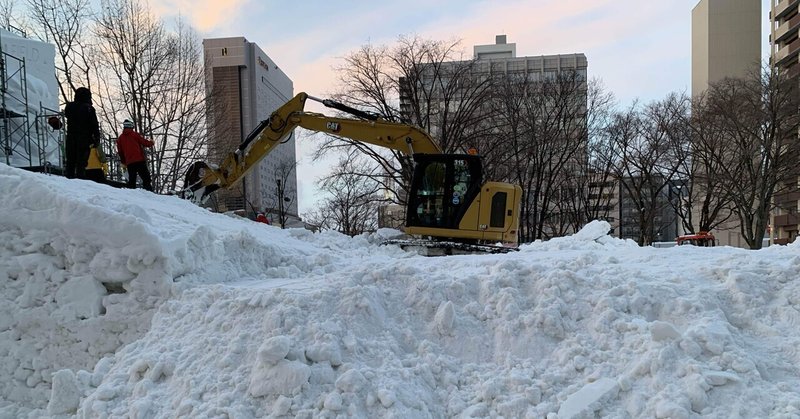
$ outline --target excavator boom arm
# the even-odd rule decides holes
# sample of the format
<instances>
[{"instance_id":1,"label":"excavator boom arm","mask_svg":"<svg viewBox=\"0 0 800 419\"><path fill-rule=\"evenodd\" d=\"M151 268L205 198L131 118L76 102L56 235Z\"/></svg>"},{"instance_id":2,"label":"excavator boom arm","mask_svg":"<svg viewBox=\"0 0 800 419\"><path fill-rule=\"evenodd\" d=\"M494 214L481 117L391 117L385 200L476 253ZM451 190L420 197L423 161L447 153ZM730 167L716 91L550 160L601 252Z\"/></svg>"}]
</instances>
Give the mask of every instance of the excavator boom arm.
<instances>
[{"instance_id":1,"label":"excavator boom arm","mask_svg":"<svg viewBox=\"0 0 800 419\"><path fill-rule=\"evenodd\" d=\"M427 132L415 126L388 121L373 113L359 110L331 100L322 100L301 92L278 109L256 127L235 150L227 155L219 166L212 167L203 162L196 162L190 167L185 179L185 188L181 195L197 203L203 203L215 189L231 187L240 180L277 146L288 139L298 127L347 139L360 143L382 147L412 156L415 166L409 189L405 212L405 232L412 236L434 238L442 247L427 243L424 248L439 247L448 252L473 249L491 253L507 251L517 244L522 190L519 186L501 182L483 182L481 157L472 154L445 154ZM328 107L350 114L353 118L328 117L322 114L304 111L308 99L317 101Z\"/></svg>"},{"instance_id":2,"label":"excavator boom arm","mask_svg":"<svg viewBox=\"0 0 800 419\"><path fill-rule=\"evenodd\" d=\"M410 155L417 153L432 154L441 154L442 150L426 132L412 125L391 122L364 112L349 112L366 119L353 119L330 117L321 114L304 111L306 99L318 101L328 107L348 111L352 108L334 101L318 99L305 93L300 93L271 114L269 118L261 122L241 144L235 152L228 154L217 169L199 162L197 167L205 170L201 177L198 170L190 169L186 179L184 195L194 201L202 202L213 190L232 186L254 167L279 144L285 141L297 127L328 134L390 149Z\"/></svg>"}]
</instances>

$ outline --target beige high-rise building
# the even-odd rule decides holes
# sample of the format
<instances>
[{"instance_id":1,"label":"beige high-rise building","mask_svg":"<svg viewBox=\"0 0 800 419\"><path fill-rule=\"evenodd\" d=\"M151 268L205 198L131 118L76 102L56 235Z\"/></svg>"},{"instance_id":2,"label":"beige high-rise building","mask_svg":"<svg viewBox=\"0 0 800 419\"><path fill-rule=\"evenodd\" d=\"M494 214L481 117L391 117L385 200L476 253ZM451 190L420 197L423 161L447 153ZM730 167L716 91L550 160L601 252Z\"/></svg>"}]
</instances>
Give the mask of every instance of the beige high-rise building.
<instances>
[{"instance_id":1,"label":"beige high-rise building","mask_svg":"<svg viewBox=\"0 0 800 419\"><path fill-rule=\"evenodd\" d=\"M743 77L758 68L761 58L761 0L700 0L692 11L692 34L691 38L692 50L692 83L691 87L692 95L700 94L712 83L719 81L726 77Z\"/></svg>"},{"instance_id":2,"label":"beige high-rise building","mask_svg":"<svg viewBox=\"0 0 800 419\"><path fill-rule=\"evenodd\" d=\"M242 37L203 39L206 68L206 87L211 96L208 115L208 121L211 137L209 147L209 162L217 164L226 153L233 152L249 133L275 110L293 97L293 83L270 57L255 44ZM286 142L278 146L258 164L257 168L246 175L241 183L230 189L216 192L218 209L222 211L245 210L250 216L254 212L276 213L280 209L292 217L297 217L297 180L295 168L296 156L294 134Z\"/></svg>"},{"instance_id":3,"label":"beige high-rise building","mask_svg":"<svg viewBox=\"0 0 800 419\"><path fill-rule=\"evenodd\" d=\"M727 77L745 77L750 73L759 69L761 57L761 4L759 0L700 0L692 11L691 56L692 85L691 90L693 96L701 95L710 85ZM740 247L749 247L741 236L739 221L731 221L719 226L712 233L719 239L719 244ZM700 219L699 214L693 218ZM698 209L692 209L698 214Z\"/></svg>"}]
</instances>

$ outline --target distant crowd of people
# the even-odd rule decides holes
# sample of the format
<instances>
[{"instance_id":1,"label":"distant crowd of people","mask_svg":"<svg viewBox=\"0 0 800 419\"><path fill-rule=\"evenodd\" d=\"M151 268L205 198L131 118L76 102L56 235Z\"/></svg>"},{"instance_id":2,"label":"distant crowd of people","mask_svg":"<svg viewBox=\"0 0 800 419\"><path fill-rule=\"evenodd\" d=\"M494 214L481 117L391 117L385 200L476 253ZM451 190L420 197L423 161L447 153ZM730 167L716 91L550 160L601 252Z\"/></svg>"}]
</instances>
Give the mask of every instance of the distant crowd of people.
<instances>
[{"instance_id":1,"label":"distant crowd of people","mask_svg":"<svg viewBox=\"0 0 800 419\"><path fill-rule=\"evenodd\" d=\"M107 182L106 176L108 169L106 157L101 146L99 124L95 109L92 103L91 91L85 87L80 87L75 90L73 101L67 103L64 112L66 119L65 158L65 177L70 178L87 179L103 183ZM131 119L125 119L122 124L122 131L115 142L120 162L127 172L127 181L125 185L129 188L136 188L137 179L141 179L143 188L149 191L153 191L152 181L147 162L145 148L153 147L154 142L145 138L135 130L135 124ZM54 120L49 123L55 129L59 129L61 125L59 120Z\"/></svg>"}]
</instances>

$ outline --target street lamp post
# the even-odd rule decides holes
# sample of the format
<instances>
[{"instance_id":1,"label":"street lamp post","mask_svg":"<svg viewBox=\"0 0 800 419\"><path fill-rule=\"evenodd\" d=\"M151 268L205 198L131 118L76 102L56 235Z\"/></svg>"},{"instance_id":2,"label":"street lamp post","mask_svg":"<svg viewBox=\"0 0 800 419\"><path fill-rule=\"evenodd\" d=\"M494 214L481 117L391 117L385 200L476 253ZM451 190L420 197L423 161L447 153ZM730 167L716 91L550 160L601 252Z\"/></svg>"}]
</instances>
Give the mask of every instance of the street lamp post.
<instances>
[{"instance_id":1,"label":"street lamp post","mask_svg":"<svg viewBox=\"0 0 800 419\"><path fill-rule=\"evenodd\" d=\"M680 219L683 215L683 204L682 189L682 185L676 185L677 193L677 203L676 208L677 208L675 220L675 233L676 239L679 235L679 227Z\"/></svg>"},{"instance_id":2,"label":"street lamp post","mask_svg":"<svg viewBox=\"0 0 800 419\"><path fill-rule=\"evenodd\" d=\"M278 214L280 227L283 229L284 227L284 218L283 195L283 190L281 187L281 181L279 178L277 181L277 189L278 207L279 205Z\"/></svg>"}]
</instances>

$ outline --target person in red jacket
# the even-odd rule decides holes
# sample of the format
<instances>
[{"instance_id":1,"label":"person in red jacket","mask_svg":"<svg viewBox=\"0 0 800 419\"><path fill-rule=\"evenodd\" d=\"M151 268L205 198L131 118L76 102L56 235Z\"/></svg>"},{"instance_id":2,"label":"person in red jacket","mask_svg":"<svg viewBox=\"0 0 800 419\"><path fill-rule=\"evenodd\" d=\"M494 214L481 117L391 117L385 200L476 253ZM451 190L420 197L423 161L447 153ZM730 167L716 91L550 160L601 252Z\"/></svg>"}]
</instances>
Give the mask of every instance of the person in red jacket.
<instances>
[{"instance_id":1,"label":"person in red jacket","mask_svg":"<svg viewBox=\"0 0 800 419\"><path fill-rule=\"evenodd\" d=\"M256 221L261 223L270 224L270 223L267 217L262 213L258 213L256 217Z\"/></svg>"},{"instance_id":2,"label":"person in red jacket","mask_svg":"<svg viewBox=\"0 0 800 419\"><path fill-rule=\"evenodd\" d=\"M144 147L152 147L154 142L146 139L133 129L135 124L131 121L126 119L123 123L123 130L117 141L117 150L122 164L127 167L128 177L127 186L132 189L136 187L137 176L141 177L144 189L149 191L153 191L151 180L151 176L148 168L144 151Z\"/></svg>"}]
</instances>

